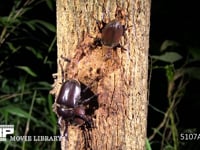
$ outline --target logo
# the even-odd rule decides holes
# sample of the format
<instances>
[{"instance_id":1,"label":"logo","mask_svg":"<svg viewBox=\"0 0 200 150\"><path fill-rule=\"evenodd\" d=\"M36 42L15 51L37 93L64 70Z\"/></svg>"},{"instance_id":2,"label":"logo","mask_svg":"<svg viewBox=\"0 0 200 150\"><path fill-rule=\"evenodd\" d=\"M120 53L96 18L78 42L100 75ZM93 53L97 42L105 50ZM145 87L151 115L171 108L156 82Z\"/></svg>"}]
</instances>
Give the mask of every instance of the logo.
<instances>
[{"instance_id":1,"label":"logo","mask_svg":"<svg viewBox=\"0 0 200 150\"><path fill-rule=\"evenodd\" d=\"M62 141L60 140L64 137L60 136L43 136L45 135L38 136L32 135L34 136L18 136L12 135L10 134L14 134L14 125L0 125L0 141L8 141L6 140L11 141L37 141L35 142L44 141ZM10 135L8 138L7 135Z\"/></svg>"},{"instance_id":2,"label":"logo","mask_svg":"<svg viewBox=\"0 0 200 150\"><path fill-rule=\"evenodd\" d=\"M0 141L6 141L6 137L7 135L14 134L14 125L0 125Z\"/></svg>"}]
</instances>

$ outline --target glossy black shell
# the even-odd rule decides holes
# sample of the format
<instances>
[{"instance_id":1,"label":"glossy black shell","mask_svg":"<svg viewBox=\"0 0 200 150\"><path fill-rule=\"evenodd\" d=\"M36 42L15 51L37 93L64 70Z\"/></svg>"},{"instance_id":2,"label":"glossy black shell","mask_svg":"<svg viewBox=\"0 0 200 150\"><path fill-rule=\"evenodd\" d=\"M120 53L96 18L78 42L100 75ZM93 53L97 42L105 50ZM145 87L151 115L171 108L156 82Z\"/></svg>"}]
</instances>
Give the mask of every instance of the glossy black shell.
<instances>
[{"instance_id":1,"label":"glossy black shell","mask_svg":"<svg viewBox=\"0 0 200 150\"><path fill-rule=\"evenodd\" d=\"M57 103L58 104L64 106L68 108L73 108L77 106L80 99L81 90L81 86L79 82L75 80L69 80L65 82L64 82L60 90L60 92L58 96L56 101Z\"/></svg>"}]
</instances>

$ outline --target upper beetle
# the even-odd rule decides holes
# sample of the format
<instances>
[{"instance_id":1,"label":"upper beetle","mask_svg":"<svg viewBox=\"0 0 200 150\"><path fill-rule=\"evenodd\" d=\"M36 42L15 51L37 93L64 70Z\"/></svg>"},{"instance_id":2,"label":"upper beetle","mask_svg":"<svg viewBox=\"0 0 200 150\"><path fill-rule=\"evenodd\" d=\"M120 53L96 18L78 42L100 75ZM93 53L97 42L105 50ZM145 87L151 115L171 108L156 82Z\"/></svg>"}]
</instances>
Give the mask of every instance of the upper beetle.
<instances>
[{"instance_id":1,"label":"upper beetle","mask_svg":"<svg viewBox=\"0 0 200 150\"><path fill-rule=\"evenodd\" d=\"M120 45L120 40L122 36L124 36L126 30L127 30L125 26L125 13L121 8L117 7L115 14L115 19L107 23L103 20L101 21L97 20L97 22L98 28L101 34L101 37L96 39L95 44L96 42L98 46L99 42L100 44L109 48L113 48L120 47L124 50L126 50L125 48ZM105 7L104 10L105 12Z\"/></svg>"},{"instance_id":2,"label":"upper beetle","mask_svg":"<svg viewBox=\"0 0 200 150\"><path fill-rule=\"evenodd\" d=\"M116 20L114 20L112 21L107 24L106 25L102 30L102 32L101 41L103 45L109 47L114 48L118 46L119 46L119 42L121 38L124 34L125 30L124 26L122 26L120 22Z\"/></svg>"}]
</instances>

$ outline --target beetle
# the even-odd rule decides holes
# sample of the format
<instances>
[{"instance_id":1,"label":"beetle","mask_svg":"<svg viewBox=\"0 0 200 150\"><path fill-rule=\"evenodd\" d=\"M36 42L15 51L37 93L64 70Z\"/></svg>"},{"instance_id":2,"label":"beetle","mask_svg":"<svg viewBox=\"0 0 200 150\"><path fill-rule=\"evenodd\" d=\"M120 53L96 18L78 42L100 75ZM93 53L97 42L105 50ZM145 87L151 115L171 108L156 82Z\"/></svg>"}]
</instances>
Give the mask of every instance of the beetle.
<instances>
[{"instance_id":1,"label":"beetle","mask_svg":"<svg viewBox=\"0 0 200 150\"><path fill-rule=\"evenodd\" d=\"M110 21L107 24L104 20L104 18L102 21L96 20L99 31L101 34L101 38L99 39L101 44L107 47L112 48L121 47L121 44L120 46L119 42L122 36L124 36L125 32L127 29L124 24L125 20L125 12L119 7L117 7L116 10L115 15L115 19ZM105 8L103 8L104 14L106 14L106 12Z\"/></svg>"},{"instance_id":2,"label":"beetle","mask_svg":"<svg viewBox=\"0 0 200 150\"><path fill-rule=\"evenodd\" d=\"M105 25L105 28L104 26L102 30L101 41L102 45L106 46L110 48L115 48L119 46L120 46L119 42L121 38L124 34L125 30L125 28L119 21L115 20L112 21Z\"/></svg>"},{"instance_id":3,"label":"beetle","mask_svg":"<svg viewBox=\"0 0 200 150\"><path fill-rule=\"evenodd\" d=\"M128 50L121 45L120 46L120 41L121 37L125 35L125 32L127 29L123 23L124 22L125 14L123 10L121 8L117 7L115 14L115 19L110 21L111 22L106 23L106 22L102 20L103 21L96 20L99 31L101 33L101 37L100 38L96 38L93 45L102 46L106 47L107 51L107 57L109 58L111 54L111 50L116 48L119 47L123 50ZM105 7L104 9L104 14L105 12Z\"/></svg>"},{"instance_id":4,"label":"beetle","mask_svg":"<svg viewBox=\"0 0 200 150\"><path fill-rule=\"evenodd\" d=\"M71 122L71 124L83 125L84 123L90 126L91 126L91 120L86 114L84 105L86 104L95 97L98 95L94 95L86 99L82 100L81 97L81 86L80 82L74 79L70 79L62 84L60 91L56 100L56 107L57 113L59 117L58 122L58 124L61 128L62 123L61 123L63 119L65 122L65 127L63 136L65 136L68 140L68 126Z\"/></svg>"},{"instance_id":5,"label":"beetle","mask_svg":"<svg viewBox=\"0 0 200 150\"><path fill-rule=\"evenodd\" d=\"M98 96L98 94L94 94L88 98L84 99L81 98L82 93L86 92L89 88L90 87L86 87L83 91L81 88L81 84L82 85L78 80L74 79L70 79L66 81L64 81L64 72L61 64L60 63L62 78L62 84L58 94L55 100L55 102L54 107L58 116L58 124L61 129L62 125L62 121L64 121L65 126L63 136L65 136L67 140L68 138L68 125L71 124L79 125L81 126L85 124L89 127L91 127L92 126L90 117L86 115L86 107L85 107L90 101L91 100ZM62 56L60 57L69 63L71 62L70 60L65 58L65 57Z\"/></svg>"}]
</instances>

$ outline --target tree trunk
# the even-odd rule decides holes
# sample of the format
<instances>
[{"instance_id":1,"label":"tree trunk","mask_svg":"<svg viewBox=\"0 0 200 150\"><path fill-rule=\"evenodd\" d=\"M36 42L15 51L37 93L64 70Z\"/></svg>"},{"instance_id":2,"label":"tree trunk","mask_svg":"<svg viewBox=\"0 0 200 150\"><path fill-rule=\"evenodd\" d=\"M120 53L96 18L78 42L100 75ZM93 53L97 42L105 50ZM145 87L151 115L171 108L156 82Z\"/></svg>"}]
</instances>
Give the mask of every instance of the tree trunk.
<instances>
[{"instance_id":1,"label":"tree trunk","mask_svg":"<svg viewBox=\"0 0 200 150\"><path fill-rule=\"evenodd\" d=\"M148 104L147 95L148 63L149 32L150 16L150 0L122 0L116 1L112 0L108 1L103 0L95 1L90 0L86 1L79 0L73 1L57 0L57 21L58 69L58 73L54 88L52 92L57 96L61 83L61 66L64 69L66 76L65 80L73 78L88 86L92 93L99 94L97 100L98 105L87 108L93 110L86 115L91 116L93 123L93 127L91 128L69 125L68 133L69 141L63 138L61 143L62 149L77 150L82 149L105 150L127 150L131 149L138 150L145 149L145 144L147 124L147 108ZM118 7L126 13L125 18L127 29L124 36L120 39L120 44L124 46L127 50L123 51L119 48L115 49L109 49L103 46L94 47L94 37L99 35L95 19L102 20L103 17L111 20L115 19L115 12ZM105 56L109 51L111 51L111 58L105 61ZM70 59L70 63L61 58L61 56ZM63 134L63 130L61 127L61 134Z\"/></svg>"}]
</instances>

